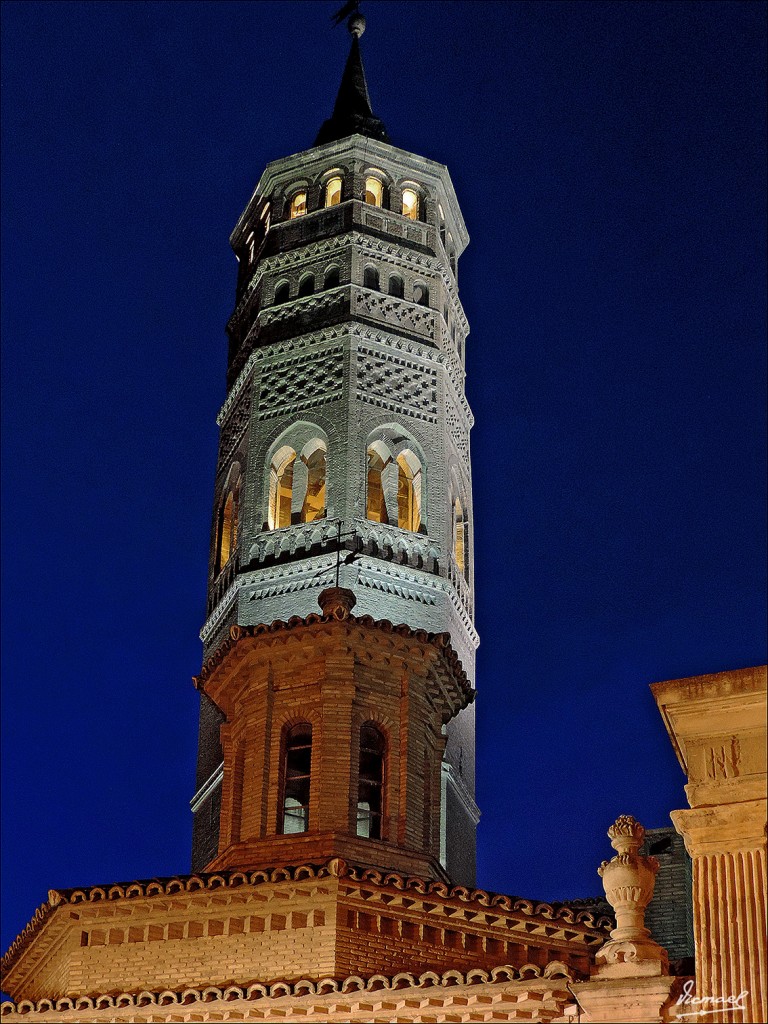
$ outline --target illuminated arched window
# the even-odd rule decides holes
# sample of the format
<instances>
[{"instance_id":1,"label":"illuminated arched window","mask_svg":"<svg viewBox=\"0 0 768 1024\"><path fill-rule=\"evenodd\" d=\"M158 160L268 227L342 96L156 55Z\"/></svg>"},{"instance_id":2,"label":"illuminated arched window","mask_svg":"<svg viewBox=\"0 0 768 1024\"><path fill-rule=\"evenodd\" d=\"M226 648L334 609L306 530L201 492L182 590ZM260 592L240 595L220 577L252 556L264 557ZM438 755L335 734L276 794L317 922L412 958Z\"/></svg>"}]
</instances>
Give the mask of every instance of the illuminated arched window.
<instances>
[{"instance_id":1,"label":"illuminated arched window","mask_svg":"<svg viewBox=\"0 0 768 1024\"><path fill-rule=\"evenodd\" d=\"M288 446L283 446L274 455L270 468L269 491L269 505L268 524L270 529L277 529L291 525L294 466L296 458L296 452Z\"/></svg>"},{"instance_id":2,"label":"illuminated arched window","mask_svg":"<svg viewBox=\"0 0 768 1024\"><path fill-rule=\"evenodd\" d=\"M357 814L357 835L373 839L382 839L382 819L384 803L384 784L385 738L377 726L369 722L361 727L360 737Z\"/></svg>"},{"instance_id":3,"label":"illuminated arched window","mask_svg":"<svg viewBox=\"0 0 768 1024\"><path fill-rule=\"evenodd\" d=\"M389 294L394 297L403 298L404 296L404 283L402 278L398 275L392 275L389 279Z\"/></svg>"},{"instance_id":4,"label":"illuminated arched window","mask_svg":"<svg viewBox=\"0 0 768 1024\"><path fill-rule=\"evenodd\" d=\"M455 561L463 576L469 581L469 559L468 536L468 519L466 511L463 507L461 500L457 497L454 501L453 510L453 552Z\"/></svg>"},{"instance_id":5,"label":"illuminated arched window","mask_svg":"<svg viewBox=\"0 0 768 1024\"><path fill-rule=\"evenodd\" d=\"M235 550L237 538L239 507L239 484L237 484L224 495L221 503L217 523L216 552L215 570L217 574L226 566Z\"/></svg>"},{"instance_id":6,"label":"illuminated arched window","mask_svg":"<svg viewBox=\"0 0 768 1024\"><path fill-rule=\"evenodd\" d=\"M290 292L290 287L289 283L284 281L278 284L275 289L275 299L274 297L275 304L281 304L286 302L289 300Z\"/></svg>"},{"instance_id":7,"label":"illuminated arched window","mask_svg":"<svg viewBox=\"0 0 768 1024\"><path fill-rule=\"evenodd\" d=\"M367 505L366 518L372 521L387 524L389 521L386 506L382 475L384 469L389 459L385 459L375 447L369 447L367 454Z\"/></svg>"},{"instance_id":8,"label":"illuminated arched window","mask_svg":"<svg viewBox=\"0 0 768 1024\"><path fill-rule=\"evenodd\" d=\"M429 304L429 289L425 284L419 283L414 286L414 302L421 305L428 306Z\"/></svg>"},{"instance_id":9,"label":"illuminated arched window","mask_svg":"<svg viewBox=\"0 0 768 1024\"><path fill-rule=\"evenodd\" d=\"M340 204L342 195L342 177L333 177L326 183L325 190L325 207L331 207Z\"/></svg>"},{"instance_id":10,"label":"illuminated arched window","mask_svg":"<svg viewBox=\"0 0 768 1024\"><path fill-rule=\"evenodd\" d=\"M302 191L296 194L291 201L289 215L290 219L294 219L307 213L307 193Z\"/></svg>"},{"instance_id":11,"label":"illuminated arched window","mask_svg":"<svg viewBox=\"0 0 768 1024\"><path fill-rule=\"evenodd\" d=\"M316 440L309 443L305 448L302 454L302 460L307 468L307 486L301 513L301 522L311 522L325 515L326 507L326 448L323 442Z\"/></svg>"},{"instance_id":12,"label":"illuminated arched window","mask_svg":"<svg viewBox=\"0 0 768 1024\"><path fill-rule=\"evenodd\" d=\"M315 279L313 274L307 274L301 278L300 283L299 281L298 295L300 297L308 296L313 294L315 285Z\"/></svg>"},{"instance_id":13,"label":"illuminated arched window","mask_svg":"<svg viewBox=\"0 0 768 1024\"><path fill-rule=\"evenodd\" d=\"M340 271L338 267L332 266L326 270L324 280L324 288L327 289L334 288L338 286L340 282Z\"/></svg>"},{"instance_id":14,"label":"illuminated arched window","mask_svg":"<svg viewBox=\"0 0 768 1024\"><path fill-rule=\"evenodd\" d=\"M419 213L419 198L417 193L413 189L405 188L402 194L402 215L412 220L417 220Z\"/></svg>"},{"instance_id":15,"label":"illuminated arched window","mask_svg":"<svg viewBox=\"0 0 768 1024\"><path fill-rule=\"evenodd\" d=\"M378 178L370 176L365 179L364 196L364 203L378 207L381 207L383 202L383 184Z\"/></svg>"},{"instance_id":16,"label":"illuminated arched window","mask_svg":"<svg viewBox=\"0 0 768 1024\"><path fill-rule=\"evenodd\" d=\"M422 480L421 463L412 451L406 449L397 456L398 474L398 527L418 533L421 526Z\"/></svg>"},{"instance_id":17,"label":"illuminated arched window","mask_svg":"<svg viewBox=\"0 0 768 1024\"><path fill-rule=\"evenodd\" d=\"M312 726L308 723L299 723L286 732L284 741L282 788L282 815L281 830L283 834L294 834L308 831L310 794L312 746Z\"/></svg>"},{"instance_id":18,"label":"illuminated arched window","mask_svg":"<svg viewBox=\"0 0 768 1024\"><path fill-rule=\"evenodd\" d=\"M377 269L371 266L366 266L364 269L364 287L374 290L379 290L379 273Z\"/></svg>"}]
</instances>

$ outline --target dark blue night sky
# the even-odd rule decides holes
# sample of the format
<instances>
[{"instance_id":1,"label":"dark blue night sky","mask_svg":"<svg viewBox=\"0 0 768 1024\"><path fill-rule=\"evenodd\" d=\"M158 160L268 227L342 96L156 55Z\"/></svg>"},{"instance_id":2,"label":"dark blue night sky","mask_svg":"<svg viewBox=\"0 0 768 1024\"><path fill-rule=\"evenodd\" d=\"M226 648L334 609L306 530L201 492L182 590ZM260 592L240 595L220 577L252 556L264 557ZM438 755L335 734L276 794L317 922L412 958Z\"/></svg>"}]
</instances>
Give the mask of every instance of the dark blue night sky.
<instances>
[{"instance_id":1,"label":"dark blue night sky","mask_svg":"<svg viewBox=\"0 0 768 1024\"><path fill-rule=\"evenodd\" d=\"M461 295L472 329L467 348L475 496L478 663L479 885L545 900L598 893L596 866L609 851L605 830L619 813L633 813L649 827L667 824L669 810L684 805L683 779L647 686L652 681L752 665L765 660L765 5L761 3L420 3L369 0L363 50L374 107L395 144L449 165L472 239L460 266ZM198 701L189 678L199 670L218 411L224 396L226 320L234 300L236 264L226 239L267 161L308 147L331 108L349 43L345 30L330 28L334 3L6 3L3 7L3 745L4 948L51 888L188 872Z\"/></svg>"}]
</instances>

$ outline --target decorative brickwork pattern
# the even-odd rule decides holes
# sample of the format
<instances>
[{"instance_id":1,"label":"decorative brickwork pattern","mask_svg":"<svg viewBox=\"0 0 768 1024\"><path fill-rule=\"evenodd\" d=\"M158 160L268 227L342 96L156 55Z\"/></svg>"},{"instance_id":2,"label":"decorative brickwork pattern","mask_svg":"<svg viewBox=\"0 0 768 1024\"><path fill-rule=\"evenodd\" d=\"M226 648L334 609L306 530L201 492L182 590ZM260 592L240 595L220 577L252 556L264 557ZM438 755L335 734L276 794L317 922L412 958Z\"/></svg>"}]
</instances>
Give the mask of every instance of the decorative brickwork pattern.
<instances>
[{"instance_id":1,"label":"decorative brickwork pattern","mask_svg":"<svg viewBox=\"0 0 768 1024\"><path fill-rule=\"evenodd\" d=\"M281 995L418 986L424 982L414 976L430 970L434 985L474 984L509 980L584 976L588 971L593 948L600 945L609 922L579 908L537 903L421 878L351 866L337 858L320 867L306 866L265 871L236 871L51 892L47 911L41 911L2 961L7 989L23 1002L3 1010L6 1014L136 1006L138 995L158 994L144 1005L178 1005L159 993L238 987L247 991L257 978L262 999ZM132 995L132 1001L105 1003L99 993ZM493 973L498 961L512 958L507 974ZM377 986L362 979L385 975ZM403 962L409 965L409 973L397 973Z\"/></svg>"},{"instance_id":2,"label":"decorative brickwork pattern","mask_svg":"<svg viewBox=\"0 0 768 1024\"><path fill-rule=\"evenodd\" d=\"M435 423L437 418L437 371L431 367L419 364L402 357L360 344L357 351L357 384L356 397L361 401L369 402L377 406L398 412L402 410L416 417Z\"/></svg>"},{"instance_id":3,"label":"decorative brickwork pattern","mask_svg":"<svg viewBox=\"0 0 768 1024\"><path fill-rule=\"evenodd\" d=\"M284 360L279 363L274 363L263 369L260 384L258 415L259 420L296 412L340 399L343 386L343 350L341 345L324 351L316 351L309 355Z\"/></svg>"},{"instance_id":4,"label":"decorative brickwork pattern","mask_svg":"<svg viewBox=\"0 0 768 1024\"><path fill-rule=\"evenodd\" d=\"M446 402L445 421L447 430L454 442L458 451L468 463L469 457L469 440L468 427L465 423L465 421L459 414L451 399L447 397Z\"/></svg>"},{"instance_id":5,"label":"decorative brickwork pattern","mask_svg":"<svg viewBox=\"0 0 768 1024\"><path fill-rule=\"evenodd\" d=\"M245 433L250 419L251 411L251 387L249 382L245 387L236 405L231 410L221 427L221 431L219 451L219 465L223 467L229 462Z\"/></svg>"},{"instance_id":6,"label":"decorative brickwork pattern","mask_svg":"<svg viewBox=\"0 0 768 1024\"><path fill-rule=\"evenodd\" d=\"M359 314L382 320L386 323L415 333L431 340L435 339L436 321L435 314L432 310L367 290L355 289L354 294L354 311Z\"/></svg>"},{"instance_id":7,"label":"decorative brickwork pattern","mask_svg":"<svg viewBox=\"0 0 768 1024\"><path fill-rule=\"evenodd\" d=\"M401 972L389 977L379 973L370 977L304 979L294 982L258 983L176 990L129 992L57 999L23 1000L17 1006L7 1001L0 1006L0 1017L9 1021L42 1019L75 1020L74 1014L84 1014L86 1020L121 1022L135 1021L276 1020L297 1019L363 1021L487 1020L489 1011L495 1020L522 1020L547 1021L560 1016L570 993L564 984L574 978L565 964L551 961L543 970L530 963L519 969L506 965L487 970L425 972L418 976L410 972Z\"/></svg>"}]
</instances>

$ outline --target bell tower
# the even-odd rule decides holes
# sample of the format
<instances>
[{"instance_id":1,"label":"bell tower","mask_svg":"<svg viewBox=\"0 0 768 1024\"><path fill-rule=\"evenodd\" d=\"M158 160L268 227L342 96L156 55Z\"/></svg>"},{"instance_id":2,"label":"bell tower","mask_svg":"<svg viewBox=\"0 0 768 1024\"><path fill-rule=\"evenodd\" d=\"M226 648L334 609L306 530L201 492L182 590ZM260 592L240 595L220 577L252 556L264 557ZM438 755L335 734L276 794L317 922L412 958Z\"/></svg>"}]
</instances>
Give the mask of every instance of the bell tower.
<instances>
[{"instance_id":1,"label":"bell tower","mask_svg":"<svg viewBox=\"0 0 768 1024\"><path fill-rule=\"evenodd\" d=\"M276 858L269 836L280 836L283 863L295 847L304 858L329 853L316 836L349 835L408 850L406 867L472 885L475 876L474 719L470 702L477 637L473 621L472 501L469 438L472 417L464 392L464 356L468 325L458 295L458 260L469 239L446 167L395 147L372 110L360 50L365 19L353 12L348 25L352 39L336 102L311 148L268 164L230 238L239 266L234 312L230 316L226 399L218 417L220 438L214 497L201 695L197 788L194 798L193 870ZM397 761L402 802L384 806L380 794ZM343 781L336 795L316 782L318 772L332 772L340 758ZM280 621L300 644L280 661ZM403 627L397 651L383 652L381 631ZM359 623L349 636L328 639L332 620ZM379 667L359 673L367 652ZM416 773L427 780L415 802ZM447 642L459 661L444 660Z\"/></svg>"}]
</instances>

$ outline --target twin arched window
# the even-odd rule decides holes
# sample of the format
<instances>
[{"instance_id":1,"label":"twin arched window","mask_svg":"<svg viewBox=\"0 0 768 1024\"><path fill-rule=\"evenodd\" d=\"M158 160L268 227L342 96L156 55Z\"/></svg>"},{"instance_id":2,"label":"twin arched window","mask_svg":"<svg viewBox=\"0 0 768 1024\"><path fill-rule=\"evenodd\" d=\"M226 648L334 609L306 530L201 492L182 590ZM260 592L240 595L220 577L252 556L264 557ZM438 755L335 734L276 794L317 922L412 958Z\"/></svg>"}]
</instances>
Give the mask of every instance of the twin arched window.
<instances>
[{"instance_id":1,"label":"twin arched window","mask_svg":"<svg viewBox=\"0 0 768 1024\"><path fill-rule=\"evenodd\" d=\"M284 445L275 452L270 467L268 524L270 529L276 529L302 522L311 522L325 515L326 481L326 444L316 437L305 445L300 456L290 445Z\"/></svg>"},{"instance_id":2,"label":"twin arched window","mask_svg":"<svg viewBox=\"0 0 768 1024\"><path fill-rule=\"evenodd\" d=\"M282 834L294 834L308 831L310 795L312 748L312 727L310 723L303 722L293 726L285 734L284 740L281 805L282 815L281 828Z\"/></svg>"},{"instance_id":3,"label":"twin arched window","mask_svg":"<svg viewBox=\"0 0 768 1024\"><path fill-rule=\"evenodd\" d=\"M279 447L272 457L269 473L268 529L273 530L299 523L309 523L326 515L327 445L319 438L314 438L305 444L300 454L288 443ZM409 448L404 448L395 456L383 441L374 441L367 450L366 518L371 521L394 525L413 532L419 532L422 526L423 492L423 473L420 458ZM232 511L228 513L224 504L223 521L230 523L234 519L236 532L236 508L233 496ZM226 535L234 537L232 527Z\"/></svg>"},{"instance_id":4,"label":"twin arched window","mask_svg":"<svg viewBox=\"0 0 768 1024\"><path fill-rule=\"evenodd\" d=\"M377 440L367 450L367 504L366 517L371 521L394 525L415 532L420 531L422 520L422 469L420 459L409 449L403 449L395 458L383 442Z\"/></svg>"},{"instance_id":5,"label":"twin arched window","mask_svg":"<svg viewBox=\"0 0 768 1024\"><path fill-rule=\"evenodd\" d=\"M304 833L309 830L312 759L312 725L306 721L286 729L283 741L279 829L284 835ZM381 839L383 835L386 739L376 723L366 722L360 729L358 772L358 788L356 808L356 835L366 838Z\"/></svg>"}]
</instances>

